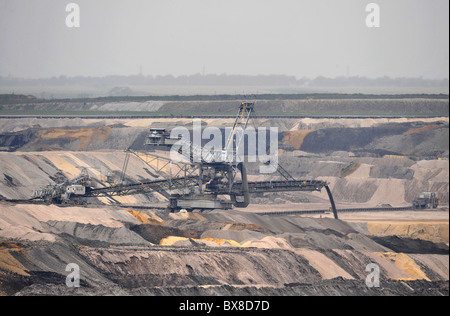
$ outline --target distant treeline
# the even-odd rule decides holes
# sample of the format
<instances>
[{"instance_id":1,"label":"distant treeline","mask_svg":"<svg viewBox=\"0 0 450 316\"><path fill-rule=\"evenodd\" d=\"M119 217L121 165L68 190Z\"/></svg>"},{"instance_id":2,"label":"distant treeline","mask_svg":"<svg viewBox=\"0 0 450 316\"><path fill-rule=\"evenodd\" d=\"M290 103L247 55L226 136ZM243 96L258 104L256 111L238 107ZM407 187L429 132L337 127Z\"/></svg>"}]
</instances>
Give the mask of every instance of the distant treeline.
<instances>
[{"instance_id":1,"label":"distant treeline","mask_svg":"<svg viewBox=\"0 0 450 316\"><path fill-rule=\"evenodd\" d=\"M388 77L370 78L356 76L350 77L344 77L328 78L321 76L313 79L307 78L297 78L293 76L281 75L258 75L252 76L248 75L206 74L208 75L195 74L193 75L184 75L176 77L172 75L156 76L146 76L142 75L94 77L78 76L73 77L61 76L48 78L34 79L7 77L0 77L0 85L5 86L32 86L37 85L62 86L79 85L83 86L88 85L102 87L137 85L155 85L194 86L275 86L279 87L288 86L323 87L449 87L449 79L444 79L404 78L392 78Z\"/></svg>"}]
</instances>

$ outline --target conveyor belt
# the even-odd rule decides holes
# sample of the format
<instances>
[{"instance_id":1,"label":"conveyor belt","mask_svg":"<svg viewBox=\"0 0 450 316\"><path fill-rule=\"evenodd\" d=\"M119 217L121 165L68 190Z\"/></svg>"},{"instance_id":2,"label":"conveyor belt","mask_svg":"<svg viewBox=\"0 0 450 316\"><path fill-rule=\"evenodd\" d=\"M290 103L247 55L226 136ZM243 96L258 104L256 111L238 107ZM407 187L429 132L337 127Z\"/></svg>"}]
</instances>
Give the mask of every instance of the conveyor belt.
<instances>
[{"instance_id":1,"label":"conveyor belt","mask_svg":"<svg viewBox=\"0 0 450 316\"><path fill-rule=\"evenodd\" d=\"M329 184L325 181L317 180L301 180L289 181L269 181L253 182L249 181L248 184L249 193L283 192L290 191L319 191L323 188ZM219 194L228 194L229 192L228 187L224 185L211 184L206 187L211 192ZM234 182L232 188L232 193L240 193L242 182Z\"/></svg>"},{"instance_id":2,"label":"conveyor belt","mask_svg":"<svg viewBox=\"0 0 450 316\"><path fill-rule=\"evenodd\" d=\"M369 212L392 211L417 211L411 206L406 207L401 207L393 208L395 207L375 208L362 208L342 209L338 209L339 214L340 213L365 212ZM330 210L303 210L301 211L296 211L274 212L261 212L255 213L258 215L279 216L296 215L321 214L330 213Z\"/></svg>"}]
</instances>

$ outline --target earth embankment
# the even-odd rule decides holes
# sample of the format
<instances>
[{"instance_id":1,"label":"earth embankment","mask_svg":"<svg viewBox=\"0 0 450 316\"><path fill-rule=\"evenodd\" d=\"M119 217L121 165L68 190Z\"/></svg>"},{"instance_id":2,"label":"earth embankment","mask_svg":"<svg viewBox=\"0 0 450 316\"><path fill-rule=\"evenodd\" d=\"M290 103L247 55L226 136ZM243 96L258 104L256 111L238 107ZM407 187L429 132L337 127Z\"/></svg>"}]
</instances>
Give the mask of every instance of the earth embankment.
<instances>
[{"instance_id":1,"label":"earth embankment","mask_svg":"<svg viewBox=\"0 0 450 316\"><path fill-rule=\"evenodd\" d=\"M307 218L295 216L271 217L233 211L217 211L200 214L126 210L118 208L54 207L50 209L28 205L2 205L0 209L1 254L0 259L0 291L6 295L134 295L215 293L221 295L236 295L245 290L256 295L271 293L283 293L287 295L298 295L302 293L315 293L319 295L384 295L388 293L396 295L448 294L448 244L428 242L393 236L382 239L362 232L361 226L329 218ZM366 268L372 262L380 266L382 287L372 291L365 286ZM66 287L66 265L76 263L82 272L80 289ZM153 224L143 224L142 218L153 218ZM8 236L8 232L24 232Z\"/></svg>"}]
</instances>

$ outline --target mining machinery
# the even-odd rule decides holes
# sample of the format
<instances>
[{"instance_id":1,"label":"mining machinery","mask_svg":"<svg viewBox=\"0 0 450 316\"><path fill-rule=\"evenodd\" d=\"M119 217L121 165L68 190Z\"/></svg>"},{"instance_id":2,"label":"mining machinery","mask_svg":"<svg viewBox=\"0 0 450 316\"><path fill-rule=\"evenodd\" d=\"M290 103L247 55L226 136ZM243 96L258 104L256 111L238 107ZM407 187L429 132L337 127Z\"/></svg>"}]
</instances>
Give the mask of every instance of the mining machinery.
<instances>
[{"instance_id":1,"label":"mining machinery","mask_svg":"<svg viewBox=\"0 0 450 316\"><path fill-rule=\"evenodd\" d=\"M413 200L413 207L416 209L434 209L438 207L440 203L436 192L421 192L419 196Z\"/></svg>"},{"instance_id":2,"label":"mining machinery","mask_svg":"<svg viewBox=\"0 0 450 316\"><path fill-rule=\"evenodd\" d=\"M151 129L146 141L146 145L178 147L177 153L185 158L176 160L149 152L138 152L131 149L127 149L120 177L118 181L109 180L110 185L106 187L93 187L92 182L86 172L78 178L59 184L51 185L41 190L36 191L33 198L60 203L67 203L71 198L100 197L110 197L137 194L147 192L157 192L169 201L168 208L173 211L182 209L191 210L197 209L201 210L218 209L246 208L250 203L250 194L255 193L297 191L320 191L325 188L329 197L334 217L338 217L333 198L327 182L320 180L306 180L296 179L278 164L278 172L284 180L271 181L249 182L245 163L235 159L244 139L243 131L248 125L255 108L255 102L242 102L237 113L233 126L222 150L205 150L189 141L178 137L172 138L166 129ZM137 183L127 181L127 166L132 155L144 163L155 176L154 180Z\"/></svg>"},{"instance_id":3,"label":"mining machinery","mask_svg":"<svg viewBox=\"0 0 450 316\"><path fill-rule=\"evenodd\" d=\"M92 180L88 172L87 168L81 168L81 173L76 177L72 179L63 181L55 184L51 184L41 189L34 192L32 199L41 199L46 202L58 204L68 203L70 202L72 203L83 204L85 201L81 199L86 196L87 191L91 188L92 184Z\"/></svg>"}]
</instances>

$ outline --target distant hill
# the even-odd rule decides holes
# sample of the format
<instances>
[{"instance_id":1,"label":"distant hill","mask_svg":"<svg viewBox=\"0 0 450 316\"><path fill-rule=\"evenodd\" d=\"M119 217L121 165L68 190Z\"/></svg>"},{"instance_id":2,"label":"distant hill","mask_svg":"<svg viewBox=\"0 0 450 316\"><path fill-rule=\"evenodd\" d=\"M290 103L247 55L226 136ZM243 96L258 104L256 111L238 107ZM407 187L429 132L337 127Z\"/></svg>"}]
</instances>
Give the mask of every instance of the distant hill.
<instances>
[{"instance_id":1,"label":"distant hill","mask_svg":"<svg viewBox=\"0 0 450 316\"><path fill-rule=\"evenodd\" d=\"M36 97L31 95L13 94L0 94L0 104L22 103L25 102L34 101L38 99Z\"/></svg>"}]
</instances>

